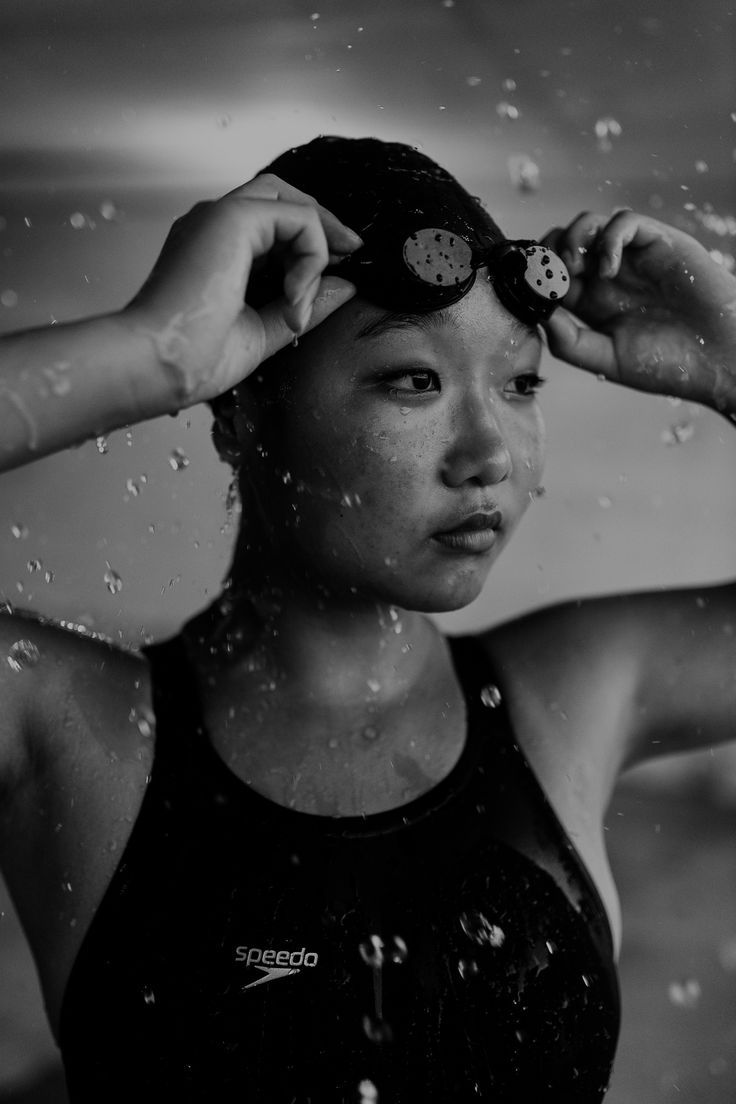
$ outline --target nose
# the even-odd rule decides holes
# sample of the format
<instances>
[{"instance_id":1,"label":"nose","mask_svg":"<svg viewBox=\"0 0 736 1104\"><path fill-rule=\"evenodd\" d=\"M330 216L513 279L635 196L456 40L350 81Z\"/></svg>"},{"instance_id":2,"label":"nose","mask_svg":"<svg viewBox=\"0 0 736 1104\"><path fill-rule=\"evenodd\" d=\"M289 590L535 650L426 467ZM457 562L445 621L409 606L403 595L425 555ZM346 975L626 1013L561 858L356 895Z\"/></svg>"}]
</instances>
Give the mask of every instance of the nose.
<instances>
[{"instance_id":1,"label":"nose","mask_svg":"<svg viewBox=\"0 0 736 1104\"><path fill-rule=\"evenodd\" d=\"M512 459L499 420L495 399L488 397L483 398L475 396L466 400L453 425L453 432L445 459L443 471L443 480L449 487L458 487L469 481L485 486L499 483L509 478L513 469Z\"/></svg>"}]
</instances>

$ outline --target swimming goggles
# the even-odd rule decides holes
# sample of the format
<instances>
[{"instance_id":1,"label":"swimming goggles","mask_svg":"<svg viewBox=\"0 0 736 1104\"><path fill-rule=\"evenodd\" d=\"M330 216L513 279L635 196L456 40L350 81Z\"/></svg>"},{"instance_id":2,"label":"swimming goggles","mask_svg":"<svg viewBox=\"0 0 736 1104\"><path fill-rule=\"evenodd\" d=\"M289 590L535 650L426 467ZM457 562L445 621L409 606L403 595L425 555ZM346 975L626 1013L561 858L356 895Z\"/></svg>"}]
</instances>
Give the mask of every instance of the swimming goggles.
<instances>
[{"instance_id":1,"label":"swimming goggles","mask_svg":"<svg viewBox=\"0 0 736 1104\"><path fill-rule=\"evenodd\" d=\"M479 269L487 268L488 279L499 299L516 317L533 326L548 318L570 289L570 277L564 262L551 250L532 240L512 240L472 245L462 234L434 227L423 227L409 234L384 233L329 270L355 283L359 293L378 305L394 310L434 310L457 302L471 290Z\"/></svg>"}]
</instances>

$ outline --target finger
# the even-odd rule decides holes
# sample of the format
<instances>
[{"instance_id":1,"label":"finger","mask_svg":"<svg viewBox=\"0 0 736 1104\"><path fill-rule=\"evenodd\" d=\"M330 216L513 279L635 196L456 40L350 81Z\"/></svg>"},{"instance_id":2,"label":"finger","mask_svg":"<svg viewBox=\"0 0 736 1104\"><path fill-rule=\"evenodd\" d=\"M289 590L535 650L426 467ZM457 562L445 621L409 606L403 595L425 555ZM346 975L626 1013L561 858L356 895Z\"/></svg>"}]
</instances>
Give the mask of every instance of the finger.
<instances>
[{"instance_id":1,"label":"finger","mask_svg":"<svg viewBox=\"0 0 736 1104\"><path fill-rule=\"evenodd\" d=\"M338 277L331 276L320 279L303 332L311 331L335 311L355 296L356 290L354 285ZM258 311L265 333L265 351L262 359L268 358L294 341L295 332L284 303L274 302Z\"/></svg>"},{"instance_id":2,"label":"finger","mask_svg":"<svg viewBox=\"0 0 736 1104\"><path fill-rule=\"evenodd\" d=\"M602 375L609 379L616 379L618 374L614 346L610 337L595 330L580 325L571 313L560 306L543 325L546 333L550 350L554 356L582 369Z\"/></svg>"},{"instance_id":3,"label":"finger","mask_svg":"<svg viewBox=\"0 0 736 1104\"><path fill-rule=\"evenodd\" d=\"M280 262L284 268L283 291L295 324L296 332L300 330L300 319L304 312L304 299L329 262L329 252L324 230L316 209L310 206L263 200L243 204L244 214L250 219L254 234L254 257L281 253ZM257 216L258 224L252 221Z\"/></svg>"},{"instance_id":4,"label":"finger","mask_svg":"<svg viewBox=\"0 0 736 1104\"><path fill-rule=\"evenodd\" d=\"M265 173L228 193L228 196L243 198L254 198L269 199L313 207L317 210L325 232L330 251L341 256L354 251L362 245L362 240L355 232L340 221L333 213L323 206L311 195L297 188L273 174Z\"/></svg>"},{"instance_id":5,"label":"finger","mask_svg":"<svg viewBox=\"0 0 736 1104\"><path fill-rule=\"evenodd\" d=\"M611 278L618 274L625 249L630 246L637 248L645 247L658 240L666 240L667 228L654 220L640 215L629 209L623 209L616 212L600 230L598 236L597 248L599 257L599 276Z\"/></svg>"},{"instance_id":6,"label":"finger","mask_svg":"<svg viewBox=\"0 0 736 1104\"><path fill-rule=\"evenodd\" d=\"M579 275L586 269L588 256L593 250L600 227L606 222L605 217L591 212L584 212L579 215L564 229L554 228L554 240L545 243L562 257L571 275Z\"/></svg>"}]
</instances>

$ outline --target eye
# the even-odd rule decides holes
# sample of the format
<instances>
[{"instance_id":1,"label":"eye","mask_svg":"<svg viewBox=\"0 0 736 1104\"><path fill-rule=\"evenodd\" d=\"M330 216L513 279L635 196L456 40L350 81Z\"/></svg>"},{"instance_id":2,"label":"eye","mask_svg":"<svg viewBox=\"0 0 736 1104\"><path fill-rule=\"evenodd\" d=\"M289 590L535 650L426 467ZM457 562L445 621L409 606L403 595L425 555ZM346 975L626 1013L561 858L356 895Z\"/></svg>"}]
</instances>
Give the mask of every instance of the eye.
<instances>
[{"instance_id":1,"label":"eye","mask_svg":"<svg viewBox=\"0 0 736 1104\"><path fill-rule=\"evenodd\" d=\"M413 395L432 394L440 391L440 382L436 373L428 370L412 370L400 372L386 378L389 393L406 398Z\"/></svg>"},{"instance_id":2,"label":"eye","mask_svg":"<svg viewBox=\"0 0 736 1104\"><path fill-rule=\"evenodd\" d=\"M523 373L510 380L509 385L512 394L524 398L530 398L534 396L545 383L546 379L540 376L535 372Z\"/></svg>"}]
</instances>

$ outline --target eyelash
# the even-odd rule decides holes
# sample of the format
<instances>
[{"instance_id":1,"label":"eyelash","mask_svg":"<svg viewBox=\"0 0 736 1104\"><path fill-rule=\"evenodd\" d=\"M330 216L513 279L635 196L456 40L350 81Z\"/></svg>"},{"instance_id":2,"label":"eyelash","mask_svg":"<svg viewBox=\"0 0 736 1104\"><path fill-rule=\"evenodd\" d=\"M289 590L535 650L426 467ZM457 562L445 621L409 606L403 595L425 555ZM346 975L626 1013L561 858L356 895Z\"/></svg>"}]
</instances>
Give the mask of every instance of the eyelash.
<instances>
[{"instance_id":1,"label":"eyelash","mask_svg":"<svg viewBox=\"0 0 736 1104\"><path fill-rule=\"evenodd\" d=\"M437 374L429 369L420 371L406 371L387 378L385 382L389 384L388 391L391 396L406 398L410 396L438 393L441 389L439 378ZM534 372L526 372L512 378L511 382L517 384L522 381L526 383L528 390L516 392L516 396L520 398L532 398L547 381L545 377L540 376ZM392 381L421 377L434 380L435 385L434 389L417 390L392 386Z\"/></svg>"}]
</instances>

